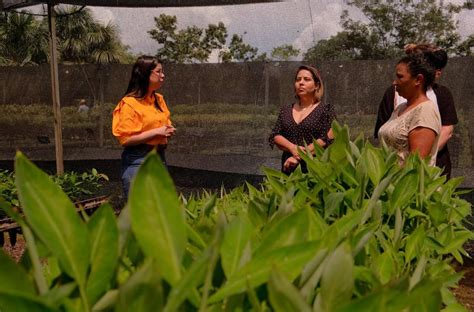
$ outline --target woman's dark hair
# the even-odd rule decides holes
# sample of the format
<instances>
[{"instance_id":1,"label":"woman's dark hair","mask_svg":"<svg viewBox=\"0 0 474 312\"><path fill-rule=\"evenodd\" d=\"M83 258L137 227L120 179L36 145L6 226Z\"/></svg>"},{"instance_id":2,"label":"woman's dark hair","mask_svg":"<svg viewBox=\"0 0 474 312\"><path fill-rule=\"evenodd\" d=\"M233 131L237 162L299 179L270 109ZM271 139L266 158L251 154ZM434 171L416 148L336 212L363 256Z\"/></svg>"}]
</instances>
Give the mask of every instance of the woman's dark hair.
<instances>
[{"instance_id":1,"label":"woman's dark hair","mask_svg":"<svg viewBox=\"0 0 474 312\"><path fill-rule=\"evenodd\" d=\"M155 57L149 56L144 55L139 57L133 66L131 76L125 96L129 96L139 98L143 98L146 94L148 90L149 84L149 78L153 69L159 64L161 64L161 61Z\"/></svg>"},{"instance_id":2,"label":"woman's dark hair","mask_svg":"<svg viewBox=\"0 0 474 312\"><path fill-rule=\"evenodd\" d=\"M321 101L324 94L324 86L323 81L320 75L318 70L314 67L306 65L302 65L297 69L294 80L296 81L298 74L301 70L306 70L310 72L315 83L316 84L316 88L314 96L314 103ZM295 95L295 98L299 99L298 95Z\"/></svg>"},{"instance_id":3,"label":"woman's dark hair","mask_svg":"<svg viewBox=\"0 0 474 312\"><path fill-rule=\"evenodd\" d=\"M433 65L437 70L442 70L447 64L448 60L448 56L446 52L447 51L442 50L441 48L430 53L425 53L428 59Z\"/></svg>"},{"instance_id":4,"label":"woman's dark hair","mask_svg":"<svg viewBox=\"0 0 474 312\"><path fill-rule=\"evenodd\" d=\"M436 70L442 70L447 64L448 60L448 56L445 50L437 47L436 45L427 43L422 43L420 44L409 44L404 47L405 52L407 55L414 54L423 54L427 57L428 61L432 63Z\"/></svg>"},{"instance_id":5,"label":"woman's dark hair","mask_svg":"<svg viewBox=\"0 0 474 312\"><path fill-rule=\"evenodd\" d=\"M430 60L429 54L433 52L425 52L422 54L410 54L402 58L397 64L403 63L407 65L409 71L411 76L414 77L421 75L424 77L424 82L423 86L424 92L434 83L435 77L435 68L433 64Z\"/></svg>"}]
</instances>

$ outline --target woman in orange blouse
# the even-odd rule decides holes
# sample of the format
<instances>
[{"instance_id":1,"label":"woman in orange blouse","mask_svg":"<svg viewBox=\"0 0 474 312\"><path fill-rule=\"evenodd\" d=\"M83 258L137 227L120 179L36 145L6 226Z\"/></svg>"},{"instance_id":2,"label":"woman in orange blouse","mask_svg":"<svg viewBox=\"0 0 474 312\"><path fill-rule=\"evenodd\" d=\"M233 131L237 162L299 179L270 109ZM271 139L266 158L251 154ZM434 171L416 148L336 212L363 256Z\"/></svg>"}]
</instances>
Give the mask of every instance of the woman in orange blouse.
<instances>
[{"instance_id":1,"label":"woman in orange blouse","mask_svg":"<svg viewBox=\"0 0 474 312\"><path fill-rule=\"evenodd\" d=\"M156 149L162 160L166 165L165 158L165 150L170 136L174 135L176 129L172 126L170 118L170 113L162 95L155 92L163 84L165 76L161 62L156 58L149 56L142 56L138 58L133 67L130 81L125 95L114 110L113 115L112 130L113 134L124 148L122 155L122 181L125 196L127 199L131 181L145 157L151 150Z\"/></svg>"}]
</instances>

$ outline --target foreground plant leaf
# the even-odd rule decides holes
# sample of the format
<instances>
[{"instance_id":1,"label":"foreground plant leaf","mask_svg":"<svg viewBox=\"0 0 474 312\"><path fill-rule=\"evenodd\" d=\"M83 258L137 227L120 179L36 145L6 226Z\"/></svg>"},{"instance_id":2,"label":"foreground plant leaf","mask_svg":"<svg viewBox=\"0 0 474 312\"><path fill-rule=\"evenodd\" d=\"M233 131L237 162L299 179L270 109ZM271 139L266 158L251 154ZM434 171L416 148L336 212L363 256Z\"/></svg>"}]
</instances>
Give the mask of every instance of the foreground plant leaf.
<instances>
[{"instance_id":1,"label":"foreground plant leaf","mask_svg":"<svg viewBox=\"0 0 474 312\"><path fill-rule=\"evenodd\" d=\"M252 234L252 230L253 228L250 222L240 216L237 217L229 224L225 230L224 236L220 250L222 266L226 276L228 278L234 274L239 268L244 250Z\"/></svg>"},{"instance_id":2,"label":"foreground plant leaf","mask_svg":"<svg viewBox=\"0 0 474 312\"><path fill-rule=\"evenodd\" d=\"M0 249L0 293L15 293L31 295L35 294L35 289L32 281L25 270L21 267L16 264L13 260L4 253L3 249ZM1 305L0 308L1 311Z\"/></svg>"},{"instance_id":3,"label":"foreground plant leaf","mask_svg":"<svg viewBox=\"0 0 474 312\"><path fill-rule=\"evenodd\" d=\"M184 212L181 206L172 181L159 156L155 153L150 153L139 170L132 184L129 202L132 229L141 247L146 255L155 259L159 265L160 271L165 280L172 285L176 285L182 274L182 268L181 263L187 239Z\"/></svg>"},{"instance_id":4,"label":"foreground plant leaf","mask_svg":"<svg viewBox=\"0 0 474 312\"><path fill-rule=\"evenodd\" d=\"M247 283L252 287L256 287L268 281L273 264L291 280L297 277L301 273L303 266L311 259L319 245L317 242L308 242L306 243L289 246L277 249L253 259L232 276L222 288L209 298L209 302L212 303L219 301L229 296L240 293L245 291L247 287Z\"/></svg>"},{"instance_id":5,"label":"foreground plant leaf","mask_svg":"<svg viewBox=\"0 0 474 312\"><path fill-rule=\"evenodd\" d=\"M126 312L133 311L148 312L163 311L163 290L161 284L162 282L160 276L158 263L153 259L148 259L127 281L119 290L118 301L115 311L118 312Z\"/></svg>"},{"instance_id":6,"label":"foreground plant leaf","mask_svg":"<svg viewBox=\"0 0 474 312\"><path fill-rule=\"evenodd\" d=\"M87 285L87 292L90 303L96 302L99 297L106 291L110 283L118 261L119 249L119 234L117 224L113 210L111 206L107 204L99 208L93 215L88 224L91 237L92 246L91 263L91 271L88 278Z\"/></svg>"},{"instance_id":7,"label":"foreground plant leaf","mask_svg":"<svg viewBox=\"0 0 474 312\"><path fill-rule=\"evenodd\" d=\"M344 242L329 256L321 277L321 291L320 289L322 311L333 311L335 307L339 306L344 303L350 300L354 287L354 262L349 244Z\"/></svg>"},{"instance_id":8,"label":"foreground plant leaf","mask_svg":"<svg viewBox=\"0 0 474 312\"><path fill-rule=\"evenodd\" d=\"M80 287L84 286L90 257L90 245L89 234L85 225L81 220L73 204L57 185L43 172L32 163L22 154L18 152L16 158L15 166L16 172L16 182L20 200L27 222L31 227L33 231L57 258L67 274L76 280Z\"/></svg>"},{"instance_id":9,"label":"foreground plant leaf","mask_svg":"<svg viewBox=\"0 0 474 312\"><path fill-rule=\"evenodd\" d=\"M53 312L58 311L48 306L43 303L38 299L31 296L12 294L0 293L0 311L8 311L23 312L23 311L27 312L31 311L38 312Z\"/></svg>"},{"instance_id":10,"label":"foreground plant leaf","mask_svg":"<svg viewBox=\"0 0 474 312\"><path fill-rule=\"evenodd\" d=\"M297 312L310 312L311 310L298 290L286 277L275 268L274 268L271 274L270 280L268 286L269 295L270 301L274 310L278 312L288 312L292 311Z\"/></svg>"}]
</instances>

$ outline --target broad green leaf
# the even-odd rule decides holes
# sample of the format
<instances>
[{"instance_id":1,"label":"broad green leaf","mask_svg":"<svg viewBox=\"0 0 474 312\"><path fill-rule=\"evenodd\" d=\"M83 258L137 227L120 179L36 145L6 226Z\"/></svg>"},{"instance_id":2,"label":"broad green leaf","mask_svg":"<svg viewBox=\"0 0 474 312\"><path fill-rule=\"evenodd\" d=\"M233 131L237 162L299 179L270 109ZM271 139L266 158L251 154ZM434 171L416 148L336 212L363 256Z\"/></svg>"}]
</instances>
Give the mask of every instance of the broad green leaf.
<instances>
[{"instance_id":1,"label":"broad green leaf","mask_svg":"<svg viewBox=\"0 0 474 312\"><path fill-rule=\"evenodd\" d=\"M379 149L375 149L373 146L368 143L363 151L365 152L362 156L362 158L365 162L365 166L367 170L367 174L370 179L374 185L378 185L383 177L385 172L385 163Z\"/></svg>"},{"instance_id":2,"label":"broad green leaf","mask_svg":"<svg viewBox=\"0 0 474 312\"><path fill-rule=\"evenodd\" d=\"M422 277L424 273L427 262L425 255L422 255L419 260L415 269L415 270L410 278L409 283L409 288L410 290L418 283L422 280Z\"/></svg>"},{"instance_id":3,"label":"broad green leaf","mask_svg":"<svg viewBox=\"0 0 474 312\"><path fill-rule=\"evenodd\" d=\"M354 262L349 244L344 242L329 256L321 278L321 287L320 291L321 299L321 306L324 311L332 311L336 307L341 305L350 300L354 287Z\"/></svg>"},{"instance_id":4,"label":"broad green leaf","mask_svg":"<svg viewBox=\"0 0 474 312\"><path fill-rule=\"evenodd\" d=\"M293 245L307 240L309 232L309 222L310 218L309 213L309 208L305 208L297 211L281 219L275 224L271 225L269 230L265 234L260 243L255 249L254 256L256 257L271 250L285 246Z\"/></svg>"},{"instance_id":5,"label":"broad green leaf","mask_svg":"<svg viewBox=\"0 0 474 312\"><path fill-rule=\"evenodd\" d=\"M365 223L373 213L373 210L377 203L377 202L382 194L390 183L392 179L392 176L387 176L389 177L384 178L376 187L374 190L366 208L365 209L364 214L360 223L361 225Z\"/></svg>"},{"instance_id":6,"label":"broad green leaf","mask_svg":"<svg viewBox=\"0 0 474 312\"><path fill-rule=\"evenodd\" d=\"M92 309L93 312L105 311L109 310L114 307L118 299L119 294L119 290L115 289L111 290L110 290L103 295L95 304Z\"/></svg>"},{"instance_id":7,"label":"broad green leaf","mask_svg":"<svg viewBox=\"0 0 474 312\"><path fill-rule=\"evenodd\" d=\"M408 236L406 245L405 250L405 261L408 263L416 256L421 254L421 249L423 245L423 241L425 240L425 233L424 228L421 226L416 228L412 234Z\"/></svg>"},{"instance_id":8,"label":"broad green leaf","mask_svg":"<svg viewBox=\"0 0 474 312\"><path fill-rule=\"evenodd\" d=\"M245 218L238 216L226 227L223 240L220 249L221 261L224 272L227 278L229 278L237 271L240 266L243 253L246 246L252 234L253 226Z\"/></svg>"},{"instance_id":9,"label":"broad green leaf","mask_svg":"<svg viewBox=\"0 0 474 312\"><path fill-rule=\"evenodd\" d=\"M457 302L455 303L449 304L444 308L440 311L445 312L468 312L468 310L461 304Z\"/></svg>"},{"instance_id":10,"label":"broad green leaf","mask_svg":"<svg viewBox=\"0 0 474 312\"><path fill-rule=\"evenodd\" d=\"M192 293L197 287L203 283L204 278L211 256L210 250L205 250L199 259L194 261L188 271L184 273L182 278L175 287L173 287L168 297L164 311L177 311L179 307Z\"/></svg>"},{"instance_id":11,"label":"broad green leaf","mask_svg":"<svg viewBox=\"0 0 474 312\"><path fill-rule=\"evenodd\" d=\"M328 250L325 248L319 250L314 258L306 264L300 278L300 292L303 297L307 300L309 300L316 288L319 283L327 261Z\"/></svg>"},{"instance_id":12,"label":"broad green leaf","mask_svg":"<svg viewBox=\"0 0 474 312\"><path fill-rule=\"evenodd\" d=\"M395 272L395 268L394 268L396 264L392 257L391 253L387 252L385 252L376 258L373 264L373 269L378 278L381 284L387 284L392 278Z\"/></svg>"},{"instance_id":13,"label":"broad green leaf","mask_svg":"<svg viewBox=\"0 0 474 312\"><path fill-rule=\"evenodd\" d=\"M396 183L395 188L392 194L390 199L391 209L392 213L397 208L403 208L408 205L409 205L411 201L415 194L419 191L418 187L419 179L417 171L415 169L410 171L406 174Z\"/></svg>"},{"instance_id":14,"label":"broad green leaf","mask_svg":"<svg viewBox=\"0 0 474 312\"><path fill-rule=\"evenodd\" d=\"M37 312L54 312L58 310L56 310L50 307L45 304L38 298L31 296L7 293L0 291L0 311L11 312L28 312L32 311Z\"/></svg>"},{"instance_id":15,"label":"broad green leaf","mask_svg":"<svg viewBox=\"0 0 474 312\"><path fill-rule=\"evenodd\" d=\"M188 236L190 241L192 242L198 247L202 249L206 248L206 244L200 235L197 231L193 229L189 223L186 223L187 236Z\"/></svg>"},{"instance_id":16,"label":"broad green leaf","mask_svg":"<svg viewBox=\"0 0 474 312\"><path fill-rule=\"evenodd\" d=\"M118 262L119 250L119 233L114 213L112 207L108 204L100 207L92 216L88 223L88 227L91 239L92 246L91 259L91 271L88 278L86 290L90 302L93 303L107 290L115 271L116 266Z\"/></svg>"},{"instance_id":17,"label":"broad green leaf","mask_svg":"<svg viewBox=\"0 0 474 312\"><path fill-rule=\"evenodd\" d=\"M200 214L200 218L201 220L205 217L209 217L210 213L214 208L216 204L217 196L217 194L212 194L208 200L201 208Z\"/></svg>"},{"instance_id":18,"label":"broad green leaf","mask_svg":"<svg viewBox=\"0 0 474 312\"><path fill-rule=\"evenodd\" d=\"M131 235L132 237L131 229L130 210L128 205L125 205L125 206L121 211L118 217L117 218L117 225L119 233L119 249L120 255L122 255L128 242L129 242Z\"/></svg>"},{"instance_id":19,"label":"broad green leaf","mask_svg":"<svg viewBox=\"0 0 474 312\"><path fill-rule=\"evenodd\" d=\"M420 281L409 293L398 300L392 303L394 309L398 309L400 311L409 308L410 311L424 311L428 312L435 311L440 311L442 306L440 289L443 283L444 283L443 279L432 280L425 278Z\"/></svg>"},{"instance_id":20,"label":"broad green leaf","mask_svg":"<svg viewBox=\"0 0 474 312\"><path fill-rule=\"evenodd\" d=\"M346 149L350 149L349 142L349 130L347 124L342 127L336 125L338 121L333 121L332 128L334 132L335 138L334 142L328 147L329 158L331 162L335 164L340 165L346 160Z\"/></svg>"},{"instance_id":21,"label":"broad green leaf","mask_svg":"<svg viewBox=\"0 0 474 312\"><path fill-rule=\"evenodd\" d=\"M334 193L330 193L325 199L324 213L324 217L325 219L332 215L333 213L339 209L341 204L343 201L345 194L342 192L336 192Z\"/></svg>"},{"instance_id":22,"label":"broad green leaf","mask_svg":"<svg viewBox=\"0 0 474 312\"><path fill-rule=\"evenodd\" d=\"M276 194L280 196L284 196L284 195L287 191L283 182L276 178L267 174L266 181L271 187L271 188Z\"/></svg>"},{"instance_id":23,"label":"broad green leaf","mask_svg":"<svg viewBox=\"0 0 474 312\"><path fill-rule=\"evenodd\" d=\"M53 307L58 308L67 298L71 296L72 293L76 290L77 290L77 284L74 282L70 283L69 283L62 285L57 285L42 297L47 304Z\"/></svg>"},{"instance_id":24,"label":"broad green leaf","mask_svg":"<svg viewBox=\"0 0 474 312\"><path fill-rule=\"evenodd\" d=\"M311 312L311 308L307 304L304 299L301 295L296 287L281 273L275 268L272 271L268 285L268 289L270 301L274 311L281 312L288 312L292 311L297 312Z\"/></svg>"},{"instance_id":25,"label":"broad green leaf","mask_svg":"<svg viewBox=\"0 0 474 312\"><path fill-rule=\"evenodd\" d=\"M90 258L91 247L88 232L86 226L81 220L73 204L56 184L44 173L22 155L19 151L16 157L16 183L22 208L28 223L34 232L57 258L68 275L74 278L80 285L84 285Z\"/></svg>"},{"instance_id":26,"label":"broad green leaf","mask_svg":"<svg viewBox=\"0 0 474 312\"><path fill-rule=\"evenodd\" d=\"M183 208L180 204L172 180L157 153L150 153L140 168L132 184L129 202L132 229L145 254L155 259L158 263L162 274L166 281L172 285L176 285L181 276L181 263L187 241L186 232L186 227Z\"/></svg>"},{"instance_id":27,"label":"broad green leaf","mask_svg":"<svg viewBox=\"0 0 474 312\"><path fill-rule=\"evenodd\" d=\"M457 249L459 249L469 240L470 240L474 239L474 233L470 231L466 230L462 231L456 231L455 233L455 237L451 240L449 242L444 248L443 253L449 253Z\"/></svg>"},{"instance_id":28,"label":"broad green leaf","mask_svg":"<svg viewBox=\"0 0 474 312\"><path fill-rule=\"evenodd\" d=\"M395 212L395 222L393 239L393 243L396 249L397 247L398 249L399 242L401 238L403 225L403 220L401 212L400 207L396 207Z\"/></svg>"},{"instance_id":29,"label":"broad green leaf","mask_svg":"<svg viewBox=\"0 0 474 312\"><path fill-rule=\"evenodd\" d=\"M118 299L115 311L118 312L126 312L133 311L148 312L163 311L163 293L162 284L159 272L159 264L153 259L149 259L135 272L119 290Z\"/></svg>"},{"instance_id":30,"label":"broad green leaf","mask_svg":"<svg viewBox=\"0 0 474 312\"><path fill-rule=\"evenodd\" d=\"M393 285L387 285L390 287L382 287L378 288L362 297L351 301L336 309L333 311L340 312L361 312L372 311L389 312L404 311L399 309L392 309L391 303L396 300L403 300L404 296L404 291L399 287L393 288Z\"/></svg>"},{"instance_id":31,"label":"broad green leaf","mask_svg":"<svg viewBox=\"0 0 474 312\"><path fill-rule=\"evenodd\" d=\"M18 265L8 256L4 252L0 247L0 293L7 292L32 295L35 293L35 290L33 282L24 269ZM0 235L4 234L2 232Z\"/></svg>"},{"instance_id":32,"label":"broad green leaf","mask_svg":"<svg viewBox=\"0 0 474 312\"><path fill-rule=\"evenodd\" d=\"M311 258L316 251L318 243L310 242L277 249L253 259L232 276L218 291L209 298L209 303L215 303L229 296L240 293L245 291L247 287L248 282L251 287L256 287L268 281L272 265L274 265L291 280L300 274L303 267Z\"/></svg>"}]
</instances>

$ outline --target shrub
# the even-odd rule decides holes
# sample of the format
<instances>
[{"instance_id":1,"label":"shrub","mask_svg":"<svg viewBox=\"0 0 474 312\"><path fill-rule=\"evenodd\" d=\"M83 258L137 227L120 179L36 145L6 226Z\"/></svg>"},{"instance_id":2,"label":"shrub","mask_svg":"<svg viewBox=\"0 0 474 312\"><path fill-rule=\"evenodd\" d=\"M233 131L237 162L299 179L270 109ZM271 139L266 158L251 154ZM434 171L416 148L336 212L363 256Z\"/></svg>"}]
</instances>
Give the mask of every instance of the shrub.
<instances>
[{"instance_id":1,"label":"shrub","mask_svg":"<svg viewBox=\"0 0 474 312\"><path fill-rule=\"evenodd\" d=\"M461 278L449 264L453 258L461 262L466 253L462 245L474 235L463 226L463 221L470 213L471 205L457 196L456 188L461 179L446 181L439 168L431 168L417 156L412 156L402 169L398 164L396 155L386 148L375 148L360 138L350 142L348 129L334 124L335 142L326 150L316 150L316 156L301 155L308 164L308 175L297 170L290 177L266 168L267 180L260 190L250 186L233 190L230 194L204 194L199 197L179 200L170 177L156 153L148 156L133 182L127 207L116 221L111 206L104 205L88 220L80 220L67 196L43 173L20 154L16 157L16 182L25 220L15 216L22 226L28 247L28 260L15 264L0 252L0 306L3 310L60 311L164 311L189 310L228 311L241 310L310 311L436 311L442 308L463 310L448 290ZM40 257L47 257L48 271L41 267Z\"/></svg>"}]
</instances>

